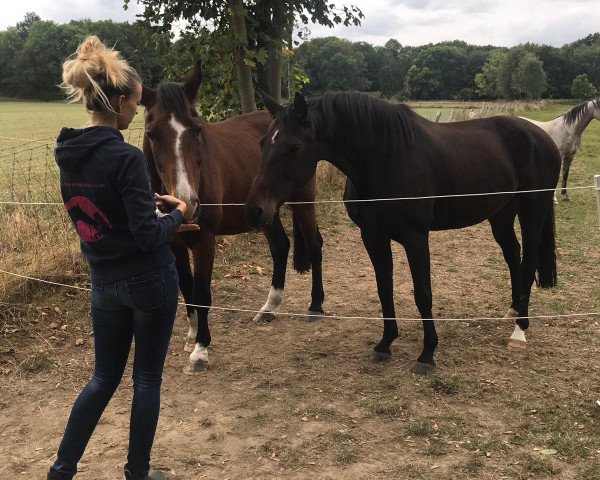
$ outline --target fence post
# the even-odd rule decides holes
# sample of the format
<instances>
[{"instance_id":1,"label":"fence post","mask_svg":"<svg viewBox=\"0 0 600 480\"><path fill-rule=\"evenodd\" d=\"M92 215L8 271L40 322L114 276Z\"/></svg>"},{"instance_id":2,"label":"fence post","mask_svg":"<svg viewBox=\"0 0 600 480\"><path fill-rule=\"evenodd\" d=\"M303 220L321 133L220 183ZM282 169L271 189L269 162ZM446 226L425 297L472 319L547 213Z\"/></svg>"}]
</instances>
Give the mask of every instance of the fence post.
<instances>
[{"instance_id":1,"label":"fence post","mask_svg":"<svg viewBox=\"0 0 600 480\"><path fill-rule=\"evenodd\" d=\"M595 175L594 178L594 182L596 193L598 212L598 218L600 223L600 175Z\"/></svg>"}]
</instances>

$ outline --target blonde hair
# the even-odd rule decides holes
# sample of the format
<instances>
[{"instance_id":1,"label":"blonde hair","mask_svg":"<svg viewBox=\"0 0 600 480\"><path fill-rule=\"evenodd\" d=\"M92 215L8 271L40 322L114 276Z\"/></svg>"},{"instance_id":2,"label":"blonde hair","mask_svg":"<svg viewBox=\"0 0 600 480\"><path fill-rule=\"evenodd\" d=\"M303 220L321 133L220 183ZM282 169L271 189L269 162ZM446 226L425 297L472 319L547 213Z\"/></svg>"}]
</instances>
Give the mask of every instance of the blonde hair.
<instances>
[{"instance_id":1,"label":"blonde hair","mask_svg":"<svg viewBox=\"0 0 600 480\"><path fill-rule=\"evenodd\" d=\"M86 38L78 47L72 58L63 63L62 72L63 82L60 86L66 94L69 102L77 102L83 99L85 105L88 111L106 114L110 112L115 113L109 99L116 94L128 96L134 91L136 85L141 82L140 76L124 59L119 56L119 52L105 46L97 36L92 35Z\"/></svg>"}]
</instances>

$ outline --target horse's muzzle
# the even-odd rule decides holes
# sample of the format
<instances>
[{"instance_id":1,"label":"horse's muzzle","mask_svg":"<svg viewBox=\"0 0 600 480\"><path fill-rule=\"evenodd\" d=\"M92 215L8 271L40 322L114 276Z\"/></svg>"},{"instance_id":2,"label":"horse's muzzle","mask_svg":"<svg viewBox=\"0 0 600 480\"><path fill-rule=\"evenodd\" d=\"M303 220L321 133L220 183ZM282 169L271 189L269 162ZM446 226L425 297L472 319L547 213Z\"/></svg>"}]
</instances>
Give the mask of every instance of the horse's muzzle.
<instances>
[{"instance_id":1,"label":"horse's muzzle","mask_svg":"<svg viewBox=\"0 0 600 480\"><path fill-rule=\"evenodd\" d=\"M263 228L266 224L263 209L259 206L254 205L254 206L247 205L245 211L246 219L250 227L258 229Z\"/></svg>"}]
</instances>

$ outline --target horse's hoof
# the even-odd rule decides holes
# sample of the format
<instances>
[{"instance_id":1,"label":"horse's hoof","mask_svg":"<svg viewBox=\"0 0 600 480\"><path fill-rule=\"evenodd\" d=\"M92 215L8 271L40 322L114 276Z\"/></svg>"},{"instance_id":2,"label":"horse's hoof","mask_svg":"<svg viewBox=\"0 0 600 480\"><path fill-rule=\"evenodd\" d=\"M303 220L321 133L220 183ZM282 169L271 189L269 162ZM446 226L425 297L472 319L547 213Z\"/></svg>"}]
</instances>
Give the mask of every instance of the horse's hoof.
<instances>
[{"instance_id":1,"label":"horse's hoof","mask_svg":"<svg viewBox=\"0 0 600 480\"><path fill-rule=\"evenodd\" d=\"M514 351L522 351L526 349L526 341L511 338L508 342L507 347L509 350Z\"/></svg>"},{"instance_id":2,"label":"horse's hoof","mask_svg":"<svg viewBox=\"0 0 600 480\"><path fill-rule=\"evenodd\" d=\"M371 355L371 362L376 363L388 362L391 356L391 353L390 353L374 351Z\"/></svg>"},{"instance_id":3,"label":"horse's hoof","mask_svg":"<svg viewBox=\"0 0 600 480\"><path fill-rule=\"evenodd\" d=\"M208 361L197 360L199 361L189 361L187 365L183 369L183 373L191 376L204 374L208 368Z\"/></svg>"},{"instance_id":4,"label":"horse's hoof","mask_svg":"<svg viewBox=\"0 0 600 480\"><path fill-rule=\"evenodd\" d=\"M435 364L428 364L420 362L416 362L416 364L412 367L411 372L415 374L422 375L426 375L434 372L436 368Z\"/></svg>"},{"instance_id":5,"label":"horse's hoof","mask_svg":"<svg viewBox=\"0 0 600 480\"><path fill-rule=\"evenodd\" d=\"M569 196L567 195L563 195L563 201L565 202L569 202L571 200Z\"/></svg>"},{"instance_id":6,"label":"horse's hoof","mask_svg":"<svg viewBox=\"0 0 600 480\"><path fill-rule=\"evenodd\" d=\"M308 310L307 315L307 320L310 322L315 322L321 320L324 314L324 312L323 312Z\"/></svg>"},{"instance_id":7,"label":"horse's hoof","mask_svg":"<svg viewBox=\"0 0 600 480\"><path fill-rule=\"evenodd\" d=\"M186 339L186 341L183 349L184 351L189 353L193 352L195 347L196 343L195 339Z\"/></svg>"},{"instance_id":8,"label":"horse's hoof","mask_svg":"<svg viewBox=\"0 0 600 480\"><path fill-rule=\"evenodd\" d=\"M555 196L553 199L553 203L556 205L560 204L559 203L557 198Z\"/></svg>"},{"instance_id":9,"label":"horse's hoof","mask_svg":"<svg viewBox=\"0 0 600 480\"><path fill-rule=\"evenodd\" d=\"M259 312L253 319L254 322L261 322L268 323L276 319L276 314L272 312L264 311L266 312Z\"/></svg>"}]
</instances>

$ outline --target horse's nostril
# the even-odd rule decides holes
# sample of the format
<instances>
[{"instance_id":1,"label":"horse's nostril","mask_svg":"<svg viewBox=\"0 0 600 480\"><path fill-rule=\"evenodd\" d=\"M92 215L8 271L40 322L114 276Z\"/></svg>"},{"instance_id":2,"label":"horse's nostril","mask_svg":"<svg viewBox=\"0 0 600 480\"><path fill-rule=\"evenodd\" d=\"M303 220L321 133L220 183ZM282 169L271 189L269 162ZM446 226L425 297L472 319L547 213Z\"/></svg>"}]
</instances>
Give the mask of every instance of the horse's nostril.
<instances>
[{"instance_id":1,"label":"horse's nostril","mask_svg":"<svg viewBox=\"0 0 600 480\"><path fill-rule=\"evenodd\" d=\"M190 201L191 203L194 207L198 207L199 203L199 199L196 197L192 197Z\"/></svg>"}]
</instances>

